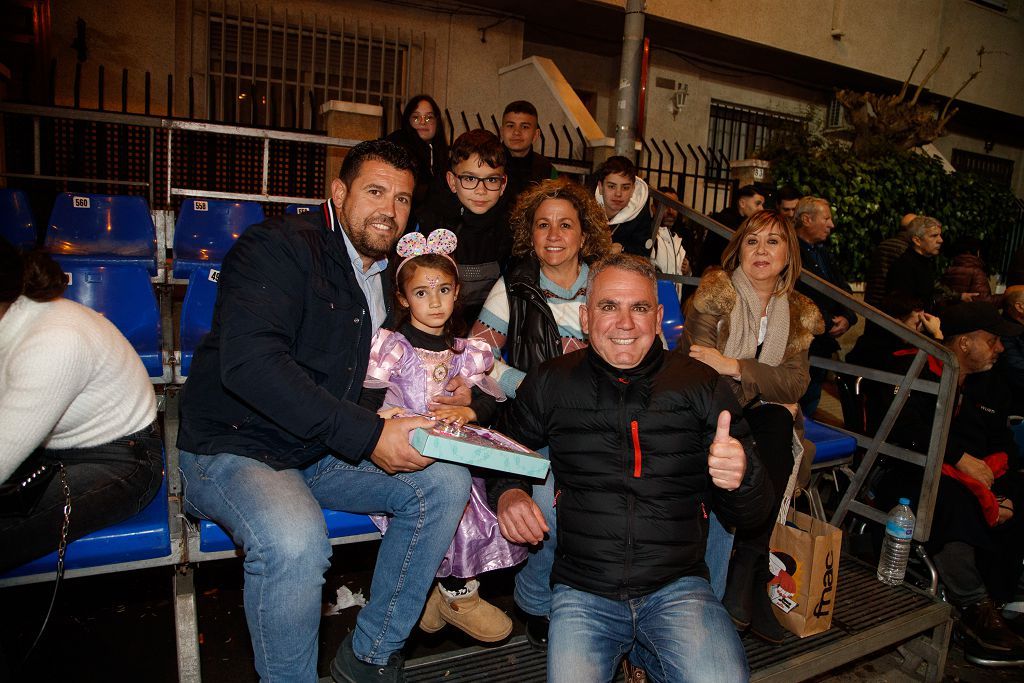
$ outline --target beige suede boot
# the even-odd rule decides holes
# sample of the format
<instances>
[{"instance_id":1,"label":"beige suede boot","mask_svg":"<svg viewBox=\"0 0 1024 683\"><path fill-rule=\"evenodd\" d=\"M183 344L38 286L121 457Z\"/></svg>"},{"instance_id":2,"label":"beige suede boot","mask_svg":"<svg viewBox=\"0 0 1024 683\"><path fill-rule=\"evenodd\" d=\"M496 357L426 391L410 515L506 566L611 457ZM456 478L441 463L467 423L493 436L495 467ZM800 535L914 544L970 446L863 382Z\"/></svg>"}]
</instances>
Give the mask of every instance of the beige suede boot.
<instances>
[{"instance_id":1,"label":"beige suede boot","mask_svg":"<svg viewBox=\"0 0 1024 683\"><path fill-rule=\"evenodd\" d=\"M424 631L428 633L435 633L445 626L445 622L442 618L440 612L440 605L443 601L441 594L441 587L438 582L431 590L418 626Z\"/></svg>"},{"instance_id":2,"label":"beige suede boot","mask_svg":"<svg viewBox=\"0 0 1024 683\"><path fill-rule=\"evenodd\" d=\"M500 609L480 598L478 589L480 583L475 579L467 582L466 592L460 591L453 595L439 586L437 591L440 595L439 614L444 621L458 628L477 640L484 642L496 642L508 637L512 629L511 619Z\"/></svg>"}]
</instances>

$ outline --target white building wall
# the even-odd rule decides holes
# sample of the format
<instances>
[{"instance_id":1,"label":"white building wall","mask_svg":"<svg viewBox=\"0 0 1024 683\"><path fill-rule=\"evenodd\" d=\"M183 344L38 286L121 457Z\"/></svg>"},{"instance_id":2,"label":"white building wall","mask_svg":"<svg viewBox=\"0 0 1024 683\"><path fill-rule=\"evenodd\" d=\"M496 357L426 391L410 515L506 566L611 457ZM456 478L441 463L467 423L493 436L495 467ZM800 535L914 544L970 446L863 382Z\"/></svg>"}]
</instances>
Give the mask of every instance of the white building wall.
<instances>
[{"instance_id":1,"label":"white building wall","mask_svg":"<svg viewBox=\"0 0 1024 683\"><path fill-rule=\"evenodd\" d=\"M1024 67L1024 21L1021 0L1008 0L1009 10L1006 15L964 0L646 0L647 15L811 57L903 82L922 49L929 50L917 74L918 81L946 46L951 48L949 56L928 86L940 94L951 95L978 64L977 50L983 46L993 53L985 57L983 73L962 95L965 100L1020 116L1024 114ZM590 0L596 3L623 8L624 0Z\"/></svg>"}]
</instances>

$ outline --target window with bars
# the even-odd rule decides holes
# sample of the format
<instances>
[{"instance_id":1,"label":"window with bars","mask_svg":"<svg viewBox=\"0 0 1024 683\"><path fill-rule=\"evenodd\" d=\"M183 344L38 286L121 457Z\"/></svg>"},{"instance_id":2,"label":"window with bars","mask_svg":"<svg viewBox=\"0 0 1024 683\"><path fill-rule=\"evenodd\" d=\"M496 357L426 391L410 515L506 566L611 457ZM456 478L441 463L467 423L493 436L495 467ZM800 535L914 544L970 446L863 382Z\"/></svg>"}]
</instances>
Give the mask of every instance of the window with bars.
<instances>
[{"instance_id":1,"label":"window with bars","mask_svg":"<svg viewBox=\"0 0 1024 683\"><path fill-rule=\"evenodd\" d=\"M280 22L271 13L266 17L234 17L227 14L210 14L207 21L208 65L207 113L211 120L242 124L288 128L319 128L319 106L333 99L365 104L382 105L389 120L395 117L407 95L409 44L398 32L372 28L355 33L327 22L314 21L312 26Z\"/></svg>"},{"instance_id":2,"label":"window with bars","mask_svg":"<svg viewBox=\"0 0 1024 683\"><path fill-rule=\"evenodd\" d=\"M1006 188L1011 188L1014 169L1014 164L1013 160L968 151L960 149L953 149L951 164L959 172L970 173L990 180Z\"/></svg>"},{"instance_id":3,"label":"window with bars","mask_svg":"<svg viewBox=\"0 0 1024 683\"><path fill-rule=\"evenodd\" d=\"M711 104L708 145L709 149L723 152L728 160L737 160L751 157L762 148L783 134L796 131L804 121L802 117L732 104L713 100Z\"/></svg>"}]
</instances>

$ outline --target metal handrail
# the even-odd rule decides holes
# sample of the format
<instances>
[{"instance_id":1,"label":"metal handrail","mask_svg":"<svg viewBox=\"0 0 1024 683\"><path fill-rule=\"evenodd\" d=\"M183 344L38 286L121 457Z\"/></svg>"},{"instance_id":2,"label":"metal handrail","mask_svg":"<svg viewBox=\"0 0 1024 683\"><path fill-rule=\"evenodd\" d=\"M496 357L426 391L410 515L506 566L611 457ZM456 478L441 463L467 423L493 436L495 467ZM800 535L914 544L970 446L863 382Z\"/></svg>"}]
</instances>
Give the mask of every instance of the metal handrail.
<instances>
[{"instance_id":1,"label":"metal handrail","mask_svg":"<svg viewBox=\"0 0 1024 683\"><path fill-rule=\"evenodd\" d=\"M40 121L45 118L101 123L167 130L167 175L166 200L169 204L173 197L193 197L274 203L317 204L323 199L274 195L268 193L269 179L270 141L275 140L304 143L332 147L350 148L362 141L312 134L280 131L261 128L181 120L171 118L11 103L0 103L0 113L32 117L33 126L33 173L0 173L0 176L42 180L57 180L117 185L145 186L150 188L150 204L153 200L152 173L153 158L150 159L150 182L113 179L42 175L41 170L41 144ZM261 193L222 192L175 186L173 180L174 131L184 131L259 139L263 139Z\"/></svg>"},{"instance_id":2,"label":"metal handrail","mask_svg":"<svg viewBox=\"0 0 1024 683\"><path fill-rule=\"evenodd\" d=\"M950 423L952 418L959 366L955 355L941 344L912 330L888 315L804 269L799 278L804 284L883 328L918 350L906 374L884 372L833 359L811 356L810 363L814 366L857 375L900 386L893 401L874 435L862 435L843 429L839 430L852 436L865 451L850 484L830 520L833 525L841 525L850 512L884 525L887 513L870 506L858 499L879 453L922 467L924 471L916 516L915 541L924 542L929 538ZM885 442L909 396L911 389L936 395L936 407L927 452L923 454ZM655 225L659 224L665 208L672 208L692 222L728 240L734 234L731 229L652 188L650 193L655 209ZM930 355L944 363L944 370L938 382L918 378ZM699 280L695 278L678 278L690 284Z\"/></svg>"}]
</instances>

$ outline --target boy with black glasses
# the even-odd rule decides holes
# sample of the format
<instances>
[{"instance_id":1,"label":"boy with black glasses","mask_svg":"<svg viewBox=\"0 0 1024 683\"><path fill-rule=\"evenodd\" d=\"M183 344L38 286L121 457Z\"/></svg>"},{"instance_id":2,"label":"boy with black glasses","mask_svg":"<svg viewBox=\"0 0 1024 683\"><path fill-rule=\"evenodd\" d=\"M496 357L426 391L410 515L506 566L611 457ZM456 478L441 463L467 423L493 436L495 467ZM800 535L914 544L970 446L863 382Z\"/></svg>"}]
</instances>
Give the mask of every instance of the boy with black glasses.
<instances>
[{"instance_id":1,"label":"boy with black glasses","mask_svg":"<svg viewBox=\"0 0 1024 683\"><path fill-rule=\"evenodd\" d=\"M504 271L511 253L512 237L507 221L507 206L505 201L507 152L497 136L482 129L462 133L454 142L450 152L450 169L446 175L447 184L458 204L446 211L437 206L429 207L422 213L418 230L426 234L437 228L448 228L457 234L458 246L452 256L458 265L461 288L462 317L468 329L476 319L493 284Z\"/></svg>"}]
</instances>

